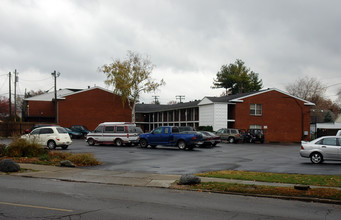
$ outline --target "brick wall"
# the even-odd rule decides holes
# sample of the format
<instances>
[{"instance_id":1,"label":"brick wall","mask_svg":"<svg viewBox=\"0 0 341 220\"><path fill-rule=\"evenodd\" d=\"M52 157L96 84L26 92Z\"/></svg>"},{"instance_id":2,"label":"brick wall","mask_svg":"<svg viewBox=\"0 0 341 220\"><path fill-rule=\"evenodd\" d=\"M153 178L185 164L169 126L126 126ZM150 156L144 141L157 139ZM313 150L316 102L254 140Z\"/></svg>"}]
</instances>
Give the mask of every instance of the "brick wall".
<instances>
[{"instance_id":1,"label":"brick wall","mask_svg":"<svg viewBox=\"0 0 341 220\"><path fill-rule=\"evenodd\" d=\"M27 114L28 117L55 117L55 107L53 102L49 101L28 101L28 105Z\"/></svg>"},{"instance_id":2,"label":"brick wall","mask_svg":"<svg viewBox=\"0 0 341 220\"><path fill-rule=\"evenodd\" d=\"M120 97L112 93L101 89L95 88L96 89L89 90L85 92L82 92L67 96L65 100L58 100L59 122L61 126L69 127L72 125L85 125L91 130L95 129L99 123L106 122L131 122L131 110L126 102L124 108Z\"/></svg>"},{"instance_id":3,"label":"brick wall","mask_svg":"<svg viewBox=\"0 0 341 220\"><path fill-rule=\"evenodd\" d=\"M250 128L250 125L260 125L264 128L266 125L265 134L266 143L274 141L279 142L300 142L304 131L308 131L308 135L304 137L305 141L309 139L310 131L310 106L304 106L303 102L276 91L272 91L243 99L243 103L236 103L236 109L235 127L239 129L246 129ZM262 116L254 116L250 115L250 104L262 104ZM303 117L303 132L302 130L302 116Z\"/></svg>"}]
</instances>

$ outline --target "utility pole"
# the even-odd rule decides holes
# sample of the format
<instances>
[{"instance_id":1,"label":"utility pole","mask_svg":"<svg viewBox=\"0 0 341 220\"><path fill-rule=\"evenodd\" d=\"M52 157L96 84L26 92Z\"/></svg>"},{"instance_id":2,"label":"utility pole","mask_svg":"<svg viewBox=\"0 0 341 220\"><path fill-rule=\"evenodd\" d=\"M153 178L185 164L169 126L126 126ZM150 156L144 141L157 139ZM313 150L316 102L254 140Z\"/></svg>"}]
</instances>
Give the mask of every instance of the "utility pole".
<instances>
[{"instance_id":1,"label":"utility pole","mask_svg":"<svg viewBox=\"0 0 341 220\"><path fill-rule=\"evenodd\" d=\"M11 119L12 113L12 106L11 103L12 105L11 98L11 72L9 72L9 116Z\"/></svg>"},{"instance_id":2,"label":"utility pole","mask_svg":"<svg viewBox=\"0 0 341 220\"><path fill-rule=\"evenodd\" d=\"M57 88L56 83L57 79L56 81L57 77L61 76L60 75L59 71L57 74L56 71L55 71L52 73L51 74L54 78L54 95L55 111L55 121L58 125L58 109L57 94Z\"/></svg>"},{"instance_id":3,"label":"utility pole","mask_svg":"<svg viewBox=\"0 0 341 220\"><path fill-rule=\"evenodd\" d=\"M154 97L154 104L158 104L158 97L160 96L151 96Z\"/></svg>"},{"instance_id":4,"label":"utility pole","mask_svg":"<svg viewBox=\"0 0 341 220\"><path fill-rule=\"evenodd\" d=\"M18 74L16 70L16 68L14 74L15 74L14 85L14 120L16 123L17 115L17 98L16 91L16 87L18 80L17 74Z\"/></svg>"},{"instance_id":5,"label":"utility pole","mask_svg":"<svg viewBox=\"0 0 341 220\"><path fill-rule=\"evenodd\" d=\"M177 101L179 98L179 103L182 103L182 99L185 99L185 96L183 95L177 95L176 98Z\"/></svg>"}]
</instances>

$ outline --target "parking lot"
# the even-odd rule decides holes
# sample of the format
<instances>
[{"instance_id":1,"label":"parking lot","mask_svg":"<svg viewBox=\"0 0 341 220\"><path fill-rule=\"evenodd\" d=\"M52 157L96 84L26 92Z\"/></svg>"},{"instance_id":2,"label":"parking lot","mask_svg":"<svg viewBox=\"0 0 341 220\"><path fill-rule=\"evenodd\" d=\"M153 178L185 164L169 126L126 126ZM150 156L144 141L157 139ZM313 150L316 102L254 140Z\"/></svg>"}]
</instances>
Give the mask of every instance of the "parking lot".
<instances>
[{"instance_id":1,"label":"parking lot","mask_svg":"<svg viewBox=\"0 0 341 220\"><path fill-rule=\"evenodd\" d=\"M110 145L94 146L88 146L84 140L80 139L74 139L72 144L66 152L93 152L97 159L104 164L89 169L93 169L109 170L135 172L144 172L170 174L184 174L226 169L269 172L288 173L315 174L341 175L341 162L335 162L331 161L320 164L312 164L309 159L299 157L300 144L294 144L219 144L215 147L211 148L196 148L192 151L184 151L180 150L176 147L167 147L159 146L155 149L148 148L144 149L137 146L127 147L118 147Z\"/></svg>"}]
</instances>

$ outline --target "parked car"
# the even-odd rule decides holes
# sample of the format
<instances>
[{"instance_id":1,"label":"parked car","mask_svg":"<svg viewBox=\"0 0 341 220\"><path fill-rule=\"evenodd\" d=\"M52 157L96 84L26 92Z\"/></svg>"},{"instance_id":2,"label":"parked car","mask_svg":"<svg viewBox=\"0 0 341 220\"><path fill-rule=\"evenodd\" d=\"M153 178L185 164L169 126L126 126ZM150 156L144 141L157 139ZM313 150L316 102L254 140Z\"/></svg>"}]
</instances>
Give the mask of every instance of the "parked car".
<instances>
[{"instance_id":1,"label":"parked car","mask_svg":"<svg viewBox=\"0 0 341 220\"><path fill-rule=\"evenodd\" d=\"M83 136L83 134L81 132L73 131L71 129L64 127L63 127L68 133L71 139L76 138L82 138Z\"/></svg>"},{"instance_id":2,"label":"parked car","mask_svg":"<svg viewBox=\"0 0 341 220\"><path fill-rule=\"evenodd\" d=\"M28 129L25 129L24 132L26 134L28 134L35 129L40 127L51 126L60 126L56 124L35 124L35 125Z\"/></svg>"},{"instance_id":3,"label":"parked car","mask_svg":"<svg viewBox=\"0 0 341 220\"><path fill-rule=\"evenodd\" d=\"M138 127L134 124L127 122L106 122L98 125L95 130L87 134L86 138L86 142L90 145L101 144L114 144L117 146L136 144L140 143L139 142L139 135L143 133L142 129Z\"/></svg>"},{"instance_id":4,"label":"parked car","mask_svg":"<svg viewBox=\"0 0 341 220\"><path fill-rule=\"evenodd\" d=\"M181 132L180 131L178 127L174 126L160 126L162 127L158 127L151 132L149 133L142 134L139 136L140 140L140 145L142 148L146 148L149 144L152 148L154 148L158 145L169 146L177 146L179 149L184 150L189 149L193 149L198 142L202 138L199 134L195 133L188 134Z\"/></svg>"},{"instance_id":5,"label":"parked car","mask_svg":"<svg viewBox=\"0 0 341 220\"><path fill-rule=\"evenodd\" d=\"M35 141L39 144L46 146L50 149L55 149L56 147L60 147L63 149L67 149L70 144L71 146L72 142L72 141L69 135L65 129L59 126L44 126L46 127L41 127L34 129L31 133L27 134L20 137L31 141Z\"/></svg>"},{"instance_id":6,"label":"parked car","mask_svg":"<svg viewBox=\"0 0 341 220\"><path fill-rule=\"evenodd\" d=\"M189 131L195 131L195 129L193 127L189 126L180 126L178 127L180 131L180 132Z\"/></svg>"},{"instance_id":7,"label":"parked car","mask_svg":"<svg viewBox=\"0 0 341 220\"><path fill-rule=\"evenodd\" d=\"M301 147L300 154L301 156L306 158L310 158L311 162L315 164L321 163L325 160L341 160L341 155L340 151L341 147L341 137L339 136L324 136L309 142L301 141Z\"/></svg>"},{"instance_id":8,"label":"parked car","mask_svg":"<svg viewBox=\"0 0 341 220\"><path fill-rule=\"evenodd\" d=\"M253 143L257 142L264 143L264 131L261 129L250 129L244 130L246 129L242 129L238 132L240 132L241 138L244 143L246 142L249 143Z\"/></svg>"},{"instance_id":9,"label":"parked car","mask_svg":"<svg viewBox=\"0 0 341 220\"><path fill-rule=\"evenodd\" d=\"M241 137L238 129L228 128L222 128L217 131L216 130L216 135L220 136L220 137L222 141L225 140L229 142L230 143L237 143L240 139L241 141Z\"/></svg>"},{"instance_id":10,"label":"parked car","mask_svg":"<svg viewBox=\"0 0 341 220\"><path fill-rule=\"evenodd\" d=\"M200 131L183 131L179 133L189 134L193 134L197 135L198 139L198 141L196 145L200 147L211 146L212 146L211 137L208 135L207 135Z\"/></svg>"},{"instance_id":11,"label":"parked car","mask_svg":"<svg viewBox=\"0 0 341 220\"><path fill-rule=\"evenodd\" d=\"M204 131L202 131L200 132L210 137L210 141L213 147L214 146L215 146L219 143L221 143L221 139L220 136L217 135L212 132Z\"/></svg>"},{"instance_id":12,"label":"parked car","mask_svg":"<svg viewBox=\"0 0 341 220\"><path fill-rule=\"evenodd\" d=\"M86 136L90 131L86 126L80 125L72 125L70 128L72 131L79 132L83 134L83 137L87 137Z\"/></svg>"}]
</instances>

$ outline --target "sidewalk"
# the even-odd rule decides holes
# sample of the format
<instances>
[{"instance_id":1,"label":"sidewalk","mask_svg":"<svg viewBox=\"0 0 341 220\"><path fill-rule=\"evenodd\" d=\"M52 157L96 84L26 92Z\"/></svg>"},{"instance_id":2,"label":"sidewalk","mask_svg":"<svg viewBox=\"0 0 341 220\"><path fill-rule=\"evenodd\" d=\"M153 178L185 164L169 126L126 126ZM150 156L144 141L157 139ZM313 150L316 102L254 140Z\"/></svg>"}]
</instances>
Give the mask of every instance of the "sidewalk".
<instances>
[{"instance_id":1,"label":"sidewalk","mask_svg":"<svg viewBox=\"0 0 341 220\"><path fill-rule=\"evenodd\" d=\"M164 188L168 188L176 181L180 179L181 175L154 174L152 173L135 173L127 172L109 171L80 168L72 168L51 166L43 165L29 164L21 163L19 167L30 170L23 173L14 173L10 175L37 178L55 179L65 181L110 184L134 186L157 187ZM202 182L219 182L234 183L256 185L276 186L285 187L294 187L296 184L270 183L266 182L248 181L232 179L211 178L205 177L200 177ZM312 188L332 188L341 190L341 188L332 187L310 186Z\"/></svg>"}]
</instances>

